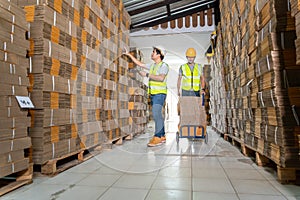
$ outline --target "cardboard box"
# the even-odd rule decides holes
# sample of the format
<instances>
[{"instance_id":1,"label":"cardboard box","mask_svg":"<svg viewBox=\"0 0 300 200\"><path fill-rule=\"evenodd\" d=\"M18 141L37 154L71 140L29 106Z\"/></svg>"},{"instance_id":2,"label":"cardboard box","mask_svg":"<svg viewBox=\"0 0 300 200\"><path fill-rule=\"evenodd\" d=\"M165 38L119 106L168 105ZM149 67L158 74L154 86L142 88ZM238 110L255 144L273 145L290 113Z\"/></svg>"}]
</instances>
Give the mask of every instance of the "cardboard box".
<instances>
[{"instance_id":1,"label":"cardboard box","mask_svg":"<svg viewBox=\"0 0 300 200\"><path fill-rule=\"evenodd\" d=\"M22 138L14 139L12 140L0 141L1 150L0 151L2 153L8 153L8 152L20 150L28 148L31 146L31 138L29 137L26 137Z\"/></svg>"},{"instance_id":2,"label":"cardboard box","mask_svg":"<svg viewBox=\"0 0 300 200\"><path fill-rule=\"evenodd\" d=\"M184 97L180 97L179 101L180 107L180 126L183 125L199 125L206 126L206 115L205 108L204 104L202 107L202 97L196 97L182 96Z\"/></svg>"},{"instance_id":3,"label":"cardboard box","mask_svg":"<svg viewBox=\"0 0 300 200\"><path fill-rule=\"evenodd\" d=\"M0 177L3 177L14 173L17 172L27 169L28 169L29 165L29 158L24 158L24 159L16 161L16 162L6 164L1 166L0 164Z\"/></svg>"}]
</instances>

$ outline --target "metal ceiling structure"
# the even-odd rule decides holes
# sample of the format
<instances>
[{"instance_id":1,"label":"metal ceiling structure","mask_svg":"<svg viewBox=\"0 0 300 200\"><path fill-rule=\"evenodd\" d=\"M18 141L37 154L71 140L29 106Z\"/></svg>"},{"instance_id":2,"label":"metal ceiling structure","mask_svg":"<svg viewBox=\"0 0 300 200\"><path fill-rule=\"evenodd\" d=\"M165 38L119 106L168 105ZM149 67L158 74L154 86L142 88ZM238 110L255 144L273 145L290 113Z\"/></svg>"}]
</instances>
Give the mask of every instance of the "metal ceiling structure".
<instances>
[{"instance_id":1,"label":"metal ceiling structure","mask_svg":"<svg viewBox=\"0 0 300 200\"><path fill-rule=\"evenodd\" d=\"M218 23L220 18L219 15L219 0L123 0L124 5L126 9L131 17L131 30L138 29L155 26L164 23L196 13L202 11L212 8L214 9L215 23Z\"/></svg>"}]
</instances>

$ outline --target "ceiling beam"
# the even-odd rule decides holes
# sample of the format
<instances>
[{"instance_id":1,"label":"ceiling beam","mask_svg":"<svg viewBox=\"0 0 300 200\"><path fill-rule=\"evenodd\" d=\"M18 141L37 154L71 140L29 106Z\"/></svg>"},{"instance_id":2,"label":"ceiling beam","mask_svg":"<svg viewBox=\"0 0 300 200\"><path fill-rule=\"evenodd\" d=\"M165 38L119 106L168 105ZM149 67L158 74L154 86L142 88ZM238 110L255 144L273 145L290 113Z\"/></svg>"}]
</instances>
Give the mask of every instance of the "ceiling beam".
<instances>
[{"instance_id":1,"label":"ceiling beam","mask_svg":"<svg viewBox=\"0 0 300 200\"><path fill-rule=\"evenodd\" d=\"M198 6L198 7L176 14L172 15L172 12L170 16L163 15L155 16L154 18L150 18L145 20L134 23L131 24L131 31L134 31L134 29L138 29L155 26L170 21L187 16L202 11L206 10L210 8L217 8L218 4L217 2L212 2L207 4Z\"/></svg>"},{"instance_id":2,"label":"ceiling beam","mask_svg":"<svg viewBox=\"0 0 300 200\"><path fill-rule=\"evenodd\" d=\"M167 7L167 15L170 16L171 16L171 11L169 3L166 7Z\"/></svg>"},{"instance_id":3,"label":"ceiling beam","mask_svg":"<svg viewBox=\"0 0 300 200\"><path fill-rule=\"evenodd\" d=\"M184 0L165 0L165 1L149 5L147 4L146 3L144 7L138 9L132 10L128 12L130 16L131 16L142 13L148 11L162 7L170 5L170 4L182 1Z\"/></svg>"}]
</instances>

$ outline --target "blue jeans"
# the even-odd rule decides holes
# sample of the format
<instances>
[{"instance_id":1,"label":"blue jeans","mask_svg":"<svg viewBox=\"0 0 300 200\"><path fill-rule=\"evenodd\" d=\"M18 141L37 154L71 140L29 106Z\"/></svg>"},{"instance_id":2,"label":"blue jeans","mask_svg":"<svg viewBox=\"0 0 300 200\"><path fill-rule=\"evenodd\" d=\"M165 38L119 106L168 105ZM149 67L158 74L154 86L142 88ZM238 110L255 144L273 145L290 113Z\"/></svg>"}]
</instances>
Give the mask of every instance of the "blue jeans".
<instances>
[{"instance_id":1,"label":"blue jeans","mask_svg":"<svg viewBox=\"0 0 300 200\"><path fill-rule=\"evenodd\" d=\"M155 122L155 136L157 137L161 137L165 135L164 123L164 119L162 113L162 109L164 105L166 97L166 94L154 94L156 95L151 95L151 101L153 118Z\"/></svg>"},{"instance_id":2,"label":"blue jeans","mask_svg":"<svg viewBox=\"0 0 300 200\"><path fill-rule=\"evenodd\" d=\"M200 97L200 91L192 91L182 90L182 96L195 96Z\"/></svg>"}]
</instances>

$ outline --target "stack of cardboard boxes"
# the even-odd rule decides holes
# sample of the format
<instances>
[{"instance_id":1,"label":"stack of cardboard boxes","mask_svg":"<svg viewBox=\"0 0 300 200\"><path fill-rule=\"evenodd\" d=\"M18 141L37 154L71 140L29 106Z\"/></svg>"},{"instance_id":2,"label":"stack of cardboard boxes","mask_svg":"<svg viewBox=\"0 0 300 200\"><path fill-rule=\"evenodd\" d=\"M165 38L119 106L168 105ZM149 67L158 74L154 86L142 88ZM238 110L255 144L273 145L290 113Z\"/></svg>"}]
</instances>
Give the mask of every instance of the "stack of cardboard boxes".
<instances>
[{"instance_id":1,"label":"stack of cardboard boxes","mask_svg":"<svg viewBox=\"0 0 300 200\"><path fill-rule=\"evenodd\" d=\"M224 43L222 39L221 34L217 34L217 45L215 49L214 59L212 59L211 70L210 74L211 78L211 81L209 81L210 94L209 111L209 112L211 116L211 125L214 130L219 133L226 133L227 129L226 118L226 93L225 89L224 68L224 64L225 60L223 60L223 54L226 52L223 52L223 45L227 45ZM220 31L220 27L219 26L218 31Z\"/></svg>"},{"instance_id":2,"label":"stack of cardboard boxes","mask_svg":"<svg viewBox=\"0 0 300 200\"><path fill-rule=\"evenodd\" d=\"M1 25L0 34L0 81L1 85L0 98L0 122L0 178L18 172L29 169L31 161L30 154L31 140L28 134L27 128L30 126L30 118L28 115L28 109L21 109L22 104L28 104L26 102L19 104L15 96L24 96L28 97L28 92L29 80L27 76L27 71L30 68L29 61L26 57L29 47L29 43L26 39L26 35L28 32L28 27L25 18L25 12L14 4L7 1L2 1L0 7L0 21Z\"/></svg>"},{"instance_id":3,"label":"stack of cardboard boxes","mask_svg":"<svg viewBox=\"0 0 300 200\"><path fill-rule=\"evenodd\" d=\"M94 1L84 0L58 0L24 1L14 0L15 3L26 11L26 19L30 26L30 33L29 38L30 46L31 66L29 70L30 85L29 90L35 108L30 110L32 122L29 132L32 139L34 164L41 165L52 159L68 156L89 148L100 145L121 136L122 131L127 132L129 124L129 113L126 101L128 100L128 83L126 77L127 62L121 56L123 47L129 45L129 34L130 18L123 5L122 1L112 0L98 0Z\"/></svg>"},{"instance_id":4,"label":"stack of cardboard boxes","mask_svg":"<svg viewBox=\"0 0 300 200\"><path fill-rule=\"evenodd\" d=\"M148 122L147 113L148 108L149 110L148 103L148 94L147 87L143 82L143 78L138 72L139 69L136 69L137 66L129 59L129 99L128 106L130 114L130 131L133 135L133 136L137 134L144 133L146 126ZM139 50L135 48L130 48L130 53L139 60L143 62L143 56L140 50Z\"/></svg>"},{"instance_id":5,"label":"stack of cardboard boxes","mask_svg":"<svg viewBox=\"0 0 300 200\"><path fill-rule=\"evenodd\" d=\"M290 0L291 6L291 13L294 18L295 18L296 34L295 47L296 45L296 62L298 66L300 63L300 23L299 25L300 19L300 2L297 0ZM298 85L293 85L289 87L289 95L291 103L296 112L294 112L299 114L300 110L300 86ZM295 131L298 136L299 146L299 150L300 148L300 122L298 118L297 123L297 127L295 127ZM299 158L300 156L300 149L299 151ZM300 73L300 70L297 72Z\"/></svg>"},{"instance_id":6,"label":"stack of cardboard boxes","mask_svg":"<svg viewBox=\"0 0 300 200\"><path fill-rule=\"evenodd\" d=\"M297 104L295 92L300 85L299 79L296 78L300 68L296 63L294 39L295 39L295 25L289 9L289 1L270 0L258 1L253 0L247 1L226 0L220 2L221 16L222 14L221 26L218 31L222 44L216 48L224 48L216 51L223 52L216 59L225 61L220 65L224 71L226 95L226 110L227 130L226 132L260 154L268 158L276 163L278 167L292 168L296 168L300 166L299 157L298 133L299 122L297 122L299 111Z\"/></svg>"}]
</instances>

